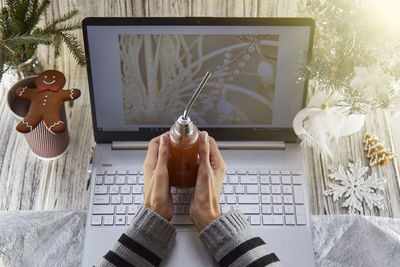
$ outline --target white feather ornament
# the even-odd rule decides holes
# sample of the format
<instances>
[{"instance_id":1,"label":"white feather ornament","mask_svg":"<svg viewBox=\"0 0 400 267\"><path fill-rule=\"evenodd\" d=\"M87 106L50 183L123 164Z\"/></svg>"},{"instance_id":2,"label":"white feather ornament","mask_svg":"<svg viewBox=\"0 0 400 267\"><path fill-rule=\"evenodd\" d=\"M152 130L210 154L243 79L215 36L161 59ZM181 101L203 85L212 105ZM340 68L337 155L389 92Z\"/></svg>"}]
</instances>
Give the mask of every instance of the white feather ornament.
<instances>
[{"instance_id":1,"label":"white feather ornament","mask_svg":"<svg viewBox=\"0 0 400 267\"><path fill-rule=\"evenodd\" d=\"M347 115L343 107L331 106L330 108L329 103L334 103L334 98L328 96L323 92L319 92L309 100L309 106L301 110L295 117L293 121L293 127L295 132L301 140L305 142L309 146L319 150L321 153L326 154L332 157L330 149L331 143L333 140L337 141L340 137L349 135L358 131L362 128L365 120L365 116L356 114L351 115Z\"/></svg>"}]
</instances>

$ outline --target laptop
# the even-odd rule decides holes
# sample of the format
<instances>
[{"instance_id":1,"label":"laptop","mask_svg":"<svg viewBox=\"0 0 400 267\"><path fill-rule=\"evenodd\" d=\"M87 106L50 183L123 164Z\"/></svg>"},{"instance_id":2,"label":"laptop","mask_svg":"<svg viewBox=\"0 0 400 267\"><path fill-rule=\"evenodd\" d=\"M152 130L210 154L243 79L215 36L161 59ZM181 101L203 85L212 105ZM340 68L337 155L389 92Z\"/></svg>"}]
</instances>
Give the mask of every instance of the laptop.
<instances>
[{"instance_id":1,"label":"laptop","mask_svg":"<svg viewBox=\"0 0 400 267\"><path fill-rule=\"evenodd\" d=\"M227 166L227 170L220 199L222 213L235 208L242 210L254 230L271 248L286 266L314 266L307 186L301 151L292 127L293 117L302 108L306 95L307 83L296 78L297 63L311 52L314 27L313 20L304 18L86 18L83 22L83 28L95 142L84 246L83 266L96 266L102 258L128 227L143 199L144 188L142 166L146 153L149 140L167 131L184 110L186 104L207 70L213 74L192 107L190 117L201 130L205 130L216 139ZM176 241L161 266L198 266L218 266L201 241L189 217L188 212L193 189L182 189L170 187L174 202L175 215L172 220L177 230Z\"/></svg>"}]
</instances>

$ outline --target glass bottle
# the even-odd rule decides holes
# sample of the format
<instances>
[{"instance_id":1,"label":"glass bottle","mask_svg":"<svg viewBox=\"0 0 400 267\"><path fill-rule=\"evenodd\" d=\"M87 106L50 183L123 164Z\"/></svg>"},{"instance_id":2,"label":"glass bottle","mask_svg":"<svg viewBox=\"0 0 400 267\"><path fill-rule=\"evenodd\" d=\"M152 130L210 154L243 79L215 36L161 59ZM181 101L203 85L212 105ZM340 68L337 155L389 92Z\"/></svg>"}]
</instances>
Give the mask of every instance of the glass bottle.
<instances>
[{"instance_id":1,"label":"glass bottle","mask_svg":"<svg viewBox=\"0 0 400 267\"><path fill-rule=\"evenodd\" d=\"M189 117L188 114L191 107L212 73L207 72L194 94L191 98L184 111L183 115L178 118L170 129L169 138L170 136L169 149L169 154L168 169L170 185L172 186L184 188L190 187L194 187L196 183L199 162L198 149L198 138L199 134L198 129Z\"/></svg>"}]
</instances>

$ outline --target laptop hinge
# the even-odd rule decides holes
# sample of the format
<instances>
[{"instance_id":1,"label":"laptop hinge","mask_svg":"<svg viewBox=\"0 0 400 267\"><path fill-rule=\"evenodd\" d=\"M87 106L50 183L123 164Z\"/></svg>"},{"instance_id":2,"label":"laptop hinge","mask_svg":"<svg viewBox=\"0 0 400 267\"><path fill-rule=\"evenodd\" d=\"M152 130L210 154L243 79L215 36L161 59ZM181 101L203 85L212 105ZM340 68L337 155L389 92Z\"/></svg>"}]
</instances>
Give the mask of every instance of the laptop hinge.
<instances>
[{"instance_id":1,"label":"laptop hinge","mask_svg":"<svg viewBox=\"0 0 400 267\"><path fill-rule=\"evenodd\" d=\"M282 141L218 141L217 144L220 149L258 149L279 150L285 150L285 143ZM111 146L113 150L120 150L141 149L147 149L149 141L114 141Z\"/></svg>"}]
</instances>

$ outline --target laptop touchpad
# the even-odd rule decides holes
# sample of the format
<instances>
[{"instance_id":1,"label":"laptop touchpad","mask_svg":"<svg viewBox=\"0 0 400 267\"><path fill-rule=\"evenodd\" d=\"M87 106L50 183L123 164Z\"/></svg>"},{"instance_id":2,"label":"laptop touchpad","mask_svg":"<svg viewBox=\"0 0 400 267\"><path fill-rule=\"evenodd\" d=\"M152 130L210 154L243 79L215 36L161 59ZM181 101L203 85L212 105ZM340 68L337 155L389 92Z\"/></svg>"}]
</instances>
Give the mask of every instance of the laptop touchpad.
<instances>
[{"instance_id":1,"label":"laptop touchpad","mask_svg":"<svg viewBox=\"0 0 400 267\"><path fill-rule=\"evenodd\" d=\"M161 266L189 266L193 267L200 266L198 267L209 266L218 266L212 256L199 238L199 234L194 227L177 227L177 234L175 242L171 250L168 254L167 258L162 261Z\"/></svg>"}]
</instances>

